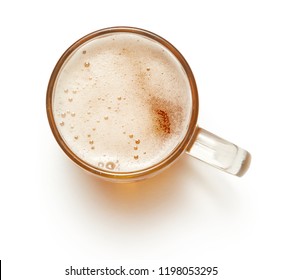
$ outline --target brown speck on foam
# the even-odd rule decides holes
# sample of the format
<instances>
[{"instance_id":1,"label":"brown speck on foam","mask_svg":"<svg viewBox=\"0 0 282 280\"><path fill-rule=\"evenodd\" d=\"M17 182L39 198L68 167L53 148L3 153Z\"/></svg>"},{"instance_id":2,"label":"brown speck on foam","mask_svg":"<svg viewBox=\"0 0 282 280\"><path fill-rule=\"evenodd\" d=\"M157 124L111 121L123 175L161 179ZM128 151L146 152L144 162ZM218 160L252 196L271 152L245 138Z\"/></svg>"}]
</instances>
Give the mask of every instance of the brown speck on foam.
<instances>
[{"instance_id":1,"label":"brown speck on foam","mask_svg":"<svg viewBox=\"0 0 282 280\"><path fill-rule=\"evenodd\" d=\"M157 120L159 127L164 133L169 134L171 131L171 126L170 122L169 117L166 111L160 109L156 109L155 111L157 118Z\"/></svg>"},{"instance_id":2,"label":"brown speck on foam","mask_svg":"<svg viewBox=\"0 0 282 280\"><path fill-rule=\"evenodd\" d=\"M183 118L183 110L181 106L177 105L171 101L166 100L159 97L151 97L148 101L151 107L152 116L153 120L153 129L159 136L166 137L177 131L181 125Z\"/></svg>"}]
</instances>

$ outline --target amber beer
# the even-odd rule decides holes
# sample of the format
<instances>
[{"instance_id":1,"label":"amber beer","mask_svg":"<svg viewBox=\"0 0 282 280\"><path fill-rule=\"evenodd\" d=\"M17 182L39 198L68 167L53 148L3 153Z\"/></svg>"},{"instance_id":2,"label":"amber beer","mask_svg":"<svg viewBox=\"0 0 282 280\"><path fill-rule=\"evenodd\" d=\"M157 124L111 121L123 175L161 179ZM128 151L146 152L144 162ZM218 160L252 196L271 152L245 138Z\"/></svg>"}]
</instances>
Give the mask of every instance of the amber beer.
<instances>
[{"instance_id":1,"label":"amber beer","mask_svg":"<svg viewBox=\"0 0 282 280\"><path fill-rule=\"evenodd\" d=\"M158 42L142 35L129 32L116 32L99 36L87 41L76 49L64 63L54 86L53 93L53 115L58 130L69 149L81 159L91 165L100 169L118 172L128 172L145 169L163 160L174 150L186 135L191 115L191 90L187 75L179 61L168 49Z\"/></svg>"}]
</instances>

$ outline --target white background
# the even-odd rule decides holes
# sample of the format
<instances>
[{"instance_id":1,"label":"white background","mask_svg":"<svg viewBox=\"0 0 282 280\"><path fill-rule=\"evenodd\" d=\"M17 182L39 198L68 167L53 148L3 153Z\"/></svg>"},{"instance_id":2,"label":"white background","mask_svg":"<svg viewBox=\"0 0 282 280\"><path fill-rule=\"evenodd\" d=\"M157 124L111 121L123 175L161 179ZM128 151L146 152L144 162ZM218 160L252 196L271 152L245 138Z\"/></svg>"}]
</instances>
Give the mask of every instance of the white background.
<instances>
[{"instance_id":1,"label":"white background","mask_svg":"<svg viewBox=\"0 0 282 280\"><path fill-rule=\"evenodd\" d=\"M282 234L281 225L282 205L281 201L282 191L281 174L282 142L281 127L282 113L282 21L280 1L126 1L82 1L2 1L0 5L1 47L0 57L1 85L1 125L0 252L3 279L70 279L64 275L64 269L70 266L126 265L131 261L136 266L184 265L189 266L218 266L220 275L211 279L282 279ZM187 59L194 73L198 86L200 101L199 125L250 151L253 158L250 170L243 178L237 178L223 173L187 156L183 156L174 166L155 178L136 184L119 185L101 181L83 172L66 157L55 141L48 125L45 109L45 98L48 81L54 65L66 48L82 36L98 29L116 25L135 26L150 30L164 37L177 47ZM171 278L163 276L159 279L186 279L185 277Z\"/></svg>"}]
</instances>

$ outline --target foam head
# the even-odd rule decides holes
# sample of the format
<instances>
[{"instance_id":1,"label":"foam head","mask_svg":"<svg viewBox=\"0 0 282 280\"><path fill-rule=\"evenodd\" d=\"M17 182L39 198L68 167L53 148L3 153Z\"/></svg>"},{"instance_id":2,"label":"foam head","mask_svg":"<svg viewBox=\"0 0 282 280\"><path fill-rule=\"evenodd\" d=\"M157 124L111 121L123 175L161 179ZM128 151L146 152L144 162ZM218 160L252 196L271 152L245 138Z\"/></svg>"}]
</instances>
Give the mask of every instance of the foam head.
<instances>
[{"instance_id":1,"label":"foam head","mask_svg":"<svg viewBox=\"0 0 282 280\"><path fill-rule=\"evenodd\" d=\"M117 172L130 172L146 169L160 162L173 152L186 135L191 116L191 89L187 75L181 64L170 50L158 42L145 36L128 32L115 32L93 38L77 48L66 60L62 66L54 84L52 106L55 123L59 132L69 149L85 162L97 168Z\"/></svg>"}]
</instances>

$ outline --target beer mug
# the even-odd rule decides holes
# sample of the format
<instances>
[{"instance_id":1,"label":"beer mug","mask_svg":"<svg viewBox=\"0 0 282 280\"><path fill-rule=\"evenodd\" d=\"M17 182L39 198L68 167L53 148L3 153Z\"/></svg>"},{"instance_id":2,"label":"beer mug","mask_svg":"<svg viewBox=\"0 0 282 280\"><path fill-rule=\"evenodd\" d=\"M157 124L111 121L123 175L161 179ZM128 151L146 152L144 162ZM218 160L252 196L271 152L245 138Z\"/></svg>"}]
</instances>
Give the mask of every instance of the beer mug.
<instances>
[{"instance_id":1,"label":"beer mug","mask_svg":"<svg viewBox=\"0 0 282 280\"><path fill-rule=\"evenodd\" d=\"M247 151L197 126L198 110L198 94L195 80L192 71L182 54L169 42L156 34L142 29L129 27L111 27L94 32L83 37L67 49L56 64L50 79L47 91L47 114L51 129L58 143L66 154L80 167L102 178L117 182L129 182L147 178L160 172L168 167L185 153L233 175L242 176L248 169L251 156Z\"/></svg>"}]
</instances>

